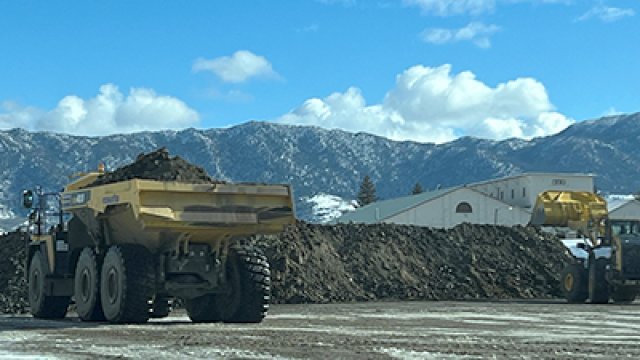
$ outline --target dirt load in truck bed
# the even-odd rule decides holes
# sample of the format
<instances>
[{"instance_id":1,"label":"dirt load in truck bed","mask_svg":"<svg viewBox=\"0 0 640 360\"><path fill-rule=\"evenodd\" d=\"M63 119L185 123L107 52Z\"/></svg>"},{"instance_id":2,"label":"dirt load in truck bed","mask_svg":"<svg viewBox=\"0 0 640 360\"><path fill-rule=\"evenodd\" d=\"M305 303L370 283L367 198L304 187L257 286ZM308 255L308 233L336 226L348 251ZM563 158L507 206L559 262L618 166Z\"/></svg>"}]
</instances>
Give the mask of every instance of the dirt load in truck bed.
<instances>
[{"instance_id":1,"label":"dirt load in truck bed","mask_svg":"<svg viewBox=\"0 0 640 360\"><path fill-rule=\"evenodd\" d=\"M192 164L183 159L178 156L170 157L167 148L162 148L147 154L140 154L134 163L119 168L112 172L108 172L100 176L92 183L87 186L88 187L101 185L124 181L136 178L141 179L164 181L173 181L189 183L225 183L222 181L212 179L203 168Z\"/></svg>"}]
</instances>

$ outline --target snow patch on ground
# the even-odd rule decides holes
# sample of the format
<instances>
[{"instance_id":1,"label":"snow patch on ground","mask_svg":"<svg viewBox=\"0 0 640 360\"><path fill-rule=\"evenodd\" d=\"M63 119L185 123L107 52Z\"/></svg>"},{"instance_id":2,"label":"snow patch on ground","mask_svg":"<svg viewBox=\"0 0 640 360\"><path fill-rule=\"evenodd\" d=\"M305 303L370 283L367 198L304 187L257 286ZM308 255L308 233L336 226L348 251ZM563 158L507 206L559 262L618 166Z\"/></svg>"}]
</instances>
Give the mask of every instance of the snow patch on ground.
<instances>
[{"instance_id":1,"label":"snow patch on ground","mask_svg":"<svg viewBox=\"0 0 640 360\"><path fill-rule=\"evenodd\" d=\"M312 217L310 221L320 223L327 223L341 216L346 212L355 210L356 206L355 200L346 200L338 196L324 193L319 193L311 197L302 198L302 201L307 204L311 205L312 209Z\"/></svg>"},{"instance_id":2,"label":"snow patch on ground","mask_svg":"<svg viewBox=\"0 0 640 360\"><path fill-rule=\"evenodd\" d=\"M436 352L430 352L416 351L404 349L392 348L378 348L377 351L383 354L385 354L395 359L415 360L432 359L470 359L475 358L467 355L447 354Z\"/></svg>"}]
</instances>

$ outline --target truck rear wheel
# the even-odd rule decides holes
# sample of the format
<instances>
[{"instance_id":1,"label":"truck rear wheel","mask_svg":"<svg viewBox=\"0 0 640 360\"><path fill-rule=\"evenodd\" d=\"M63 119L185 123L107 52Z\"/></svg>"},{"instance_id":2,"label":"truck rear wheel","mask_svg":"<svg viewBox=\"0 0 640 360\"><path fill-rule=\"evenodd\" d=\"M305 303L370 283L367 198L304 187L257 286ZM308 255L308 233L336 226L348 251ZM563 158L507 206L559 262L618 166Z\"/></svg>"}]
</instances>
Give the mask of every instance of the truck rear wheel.
<instances>
[{"instance_id":1,"label":"truck rear wheel","mask_svg":"<svg viewBox=\"0 0 640 360\"><path fill-rule=\"evenodd\" d=\"M110 247L104 259L102 266L100 288L102 306L106 319L114 323L143 323L148 321L150 316L150 308L149 304L155 289L153 260L150 253L143 246L126 244L128 245L115 245Z\"/></svg>"},{"instance_id":2,"label":"truck rear wheel","mask_svg":"<svg viewBox=\"0 0 640 360\"><path fill-rule=\"evenodd\" d=\"M90 248L84 248L81 253L78 259L74 277L74 295L76 306L76 311L79 317L84 321L101 321L105 319L101 304L99 288L100 289L99 267L97 257L94 251Z\"/></svg>"},{"instance_id":3,"label":"truck rear wheel","mask_svg":"<svg viewBox=\"0 0 640 360\"><path fill-rule=\"evenodd\" d=\"M257 249L247 245L239 245L234 248L235 256L242 294L239 306L235 313L224 321L228 322L247 323L258 323L262 321L266 315L268 310L270 298L270 271L269 264L266 257ZM224 299L217 298L218 302Z\"/></svg>"},{"instance_id":4,"label":"truck rear wheel","mask_svg":"<svg viewBox=\"0 0 640 360\"><path fill-rule=\"evenodd\" d=\"M608 263L608 259L604 258L599 258L595 259L591 258L589 264L589 282L588 286L590 303L595 304L606 304L609 302L610 294L609 284L606 279L606 267Z\"/></svg>"},{"instance_id":5,"label":"truck rear wheel","mask_svg":"<svg viewBox=\"0 0 640 360\"><path fill-rule=\"evenodd\" d=\"M186 306L189 316L193 322L208 322L221 321L231 323L260 323L264 318L268 310L270 295L270 273L268 261L260 251L248 245L235 245L231 247L226 266L226 280L228 289L227 293L210 294L186 301Z\"/></svg>"},{"instance_id":6,"label":"truck rear wheel","mask_svg":"<svg viewBox=\"0 0 640 360\"><path fill-rule=\"evenodd\" d=\"M589 296L588 289L588 273L582 264L574 263L566 266L563 270L560 277L562 292L564 293L565 297L569 303L584 303Z\"/></svg>"},{"instance_id":7,"label":"truck rear wheel","mask_svg":"<svg viewBox=\"0 0 640 360\"><path fill-rule=\"evenodd\" d=\"M46 287L45 278L49 271L48 264L41 251L36 251L31 259L28 275L28 291L30 310L33 316L37 318L50 319L60 319L65 317L71 297L66 296L52 296L46 295Z\"/></svg>"}]
</instances>

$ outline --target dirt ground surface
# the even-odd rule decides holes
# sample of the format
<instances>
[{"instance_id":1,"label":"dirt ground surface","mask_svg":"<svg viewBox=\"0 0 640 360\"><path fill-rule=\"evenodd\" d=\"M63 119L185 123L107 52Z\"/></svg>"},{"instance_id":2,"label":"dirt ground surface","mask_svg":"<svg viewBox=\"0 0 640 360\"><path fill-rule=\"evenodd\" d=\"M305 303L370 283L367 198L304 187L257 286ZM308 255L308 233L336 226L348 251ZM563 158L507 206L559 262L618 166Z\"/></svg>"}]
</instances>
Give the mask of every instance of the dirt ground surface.
<instances>
[{"instance_id":1,"label":"dirt ground surface","mask_svg":"<svg viewBox=\"0 0 640 360\"><path fill-rule=\"evenodd\" d=\"M37 320L25 315L0 315L0 359L82 359L95 358L156 359L160 358L183 359L493 359L605 359L640 358L640 303L629 305L570 305L554 300L517 302L376 302L341 304L324 304L274 305L262 324L246 325L224 324L191 324L184 313L178 312L167 318L140 325L116 325L83 323L73 317L60 321Z\"/></svg>"}]
</instances>

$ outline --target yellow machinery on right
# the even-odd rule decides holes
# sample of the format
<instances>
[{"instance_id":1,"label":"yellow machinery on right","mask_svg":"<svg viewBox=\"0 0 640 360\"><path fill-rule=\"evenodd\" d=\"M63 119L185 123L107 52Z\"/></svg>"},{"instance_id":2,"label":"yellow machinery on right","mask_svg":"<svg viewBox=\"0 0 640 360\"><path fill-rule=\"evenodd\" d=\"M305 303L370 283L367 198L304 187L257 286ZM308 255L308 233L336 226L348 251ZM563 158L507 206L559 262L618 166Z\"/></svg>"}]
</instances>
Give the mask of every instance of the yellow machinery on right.
<instances>
[{"instance_id":1,"label":"yellow machinery on right","mask_svg":"<svg viewBox=\"0 0 640 360\"><path fill-rule=\"evenodd\" d=\"M592 304L607 304L611 299L616 303L632 303L640 291L640 220L609 220L606 201L598 195L588 192L564 191L547 191L539 194L532 215L531 224L541 226L543 230L557 234L570 251L575 261L563 270L561 276L561 286L568 303L583 303L588 300Z\"/></svg>"}]
</instances>

